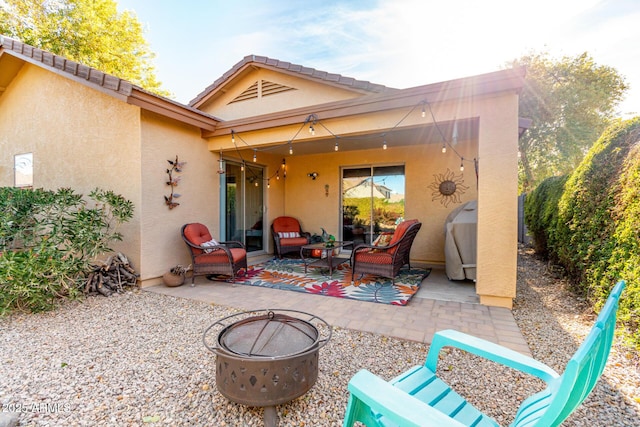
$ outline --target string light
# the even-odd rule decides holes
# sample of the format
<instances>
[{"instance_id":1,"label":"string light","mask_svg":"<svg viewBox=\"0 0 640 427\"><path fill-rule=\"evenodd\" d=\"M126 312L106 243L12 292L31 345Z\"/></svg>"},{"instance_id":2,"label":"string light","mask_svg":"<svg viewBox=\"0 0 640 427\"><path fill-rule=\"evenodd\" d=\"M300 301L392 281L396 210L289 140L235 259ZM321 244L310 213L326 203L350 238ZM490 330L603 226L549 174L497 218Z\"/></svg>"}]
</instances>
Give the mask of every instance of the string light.
<instances>
[{"instance_id":1,"label":"string light","mask_svg":"<svg viewBox=\"0 0 640 427\"><path fill-rule=\"evenodd\" d=\"M461 157L460 171L464 171L464 158L456 151L455 146L458 141L458 123L454 117L451 139L446 138L434 115L432 108L427 100L422 100L411 108L395 125L390 128L392 130L398 128L413 112L420 105L422 117L426 117L428 108L432 119L432 123L442 138L442 145L441 149L442 153L447 153L448 147L457 155ZM315 125L317 124L321 126L331 135L335 137L334 151L339 151L339 135L335 134L320 121L315 113L311 113L300 126L300 127L293 137L287 141L289 154L293 156L293 148L292 143L308 123L309 127L308 130L311 135L315 135ZM388 131L381 134L369 136L372 138L383 138L382 150L388 150L388 145L385 136ZM258 149L252 147L239 135L237 135L246 146L253 149L253 161L257 163L257 153ZM269 180L275 177L278 181L281 175L277 170L270 178L260 178L267 181L267 187L269 184ZM241 171L244 171L245 161L242 157L238 147L236 146L241 162ZM283 173L283 178L286 178L287 174L284 158L282 163ZM235 131L231 130L231 139L235 146ZM474 159L476 170L477 177L477 160ZM258 181L254 184L258 187Z\"/></svg>"},{"instance_id":2,"label":"string light","mask_svg":"<svg viewBox=\"0 0 640 427\"><path fill-rule=\"evenodd\" d=\"M269 190L270 186L270 181L271 180L267 179L267 187Z\"/></svg>"}]
</instances>

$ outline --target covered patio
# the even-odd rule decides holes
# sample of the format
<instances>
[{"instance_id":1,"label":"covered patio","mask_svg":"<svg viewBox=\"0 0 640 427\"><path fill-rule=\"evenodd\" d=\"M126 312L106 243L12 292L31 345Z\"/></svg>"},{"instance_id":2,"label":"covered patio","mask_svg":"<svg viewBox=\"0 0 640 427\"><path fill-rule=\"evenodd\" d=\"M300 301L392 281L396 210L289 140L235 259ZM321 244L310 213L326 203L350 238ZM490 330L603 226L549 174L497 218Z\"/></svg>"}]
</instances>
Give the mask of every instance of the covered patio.
<instances>
[{"instance_id":1,"label":"covered patio","mask_svg":"<svg viewBox=\"0 0 640 427\"><path fill-rule=\"evenodd\" d=\"M404 219L417 219L424 224L411 250L412 265L444 266L444 225L448 214L463 202L478 200L476 292L481 304L511 308L515 290L517 226L517 140L528 124L518 118L518 95L524 76L524 69L504 71L401 90L374 86L367 81L356 85L361 93L345 96L342 76L322 74L311 68L304 72L288 63L250 55L192 101L191 106L223 119L214 130L202 131L210 151L218 155L220 184L220 236L229 239L259 240L259 245L248 256L274 252L269 227L274 218L287 215L297 218L306 232L319 233L323 229L343 240L353 239L345 213L347 182L351 172L370 169L372 183L378 170L400 170L403 178ZM243 206L244 212L234 214L234 225L229 228L229 180L232 175L233 191L239 191L240 182L248 183L244 199L235 198L231 204ZM278 100L268 92L267 83L278 86L287 98ZM438 186L446 181L457 187L452 194L444 194ZM320 96L339 100L318 103ZM371 234L370 242L376 234L373 227L364 231ZM255 86L255 93L247 94L247 89ZM259 223L262 229L256 234L255 225Z\"/></svg>"}]
</instances>

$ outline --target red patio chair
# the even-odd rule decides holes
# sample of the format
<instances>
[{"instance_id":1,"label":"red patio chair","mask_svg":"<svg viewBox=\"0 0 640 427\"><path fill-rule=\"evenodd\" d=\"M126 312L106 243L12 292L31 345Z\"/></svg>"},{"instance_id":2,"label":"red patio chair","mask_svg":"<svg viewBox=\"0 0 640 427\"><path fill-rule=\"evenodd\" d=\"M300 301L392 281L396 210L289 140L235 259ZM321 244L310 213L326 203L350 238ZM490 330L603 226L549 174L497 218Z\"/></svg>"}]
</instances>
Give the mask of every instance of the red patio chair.
<instances>
[{"instance_id":1,"label":"red patio chair","mask_svg":"<svg viewBox=\"0 0 640 427\"><path fill-rule=\"evenodd\" d=\"M393 281L401 268L406 264L410 265L410 251L414 239L421 227L421 223L414 219L404 221L398 225L388 246L381 246L365 244L359 244L354 247L351 257L352 273L352 285L356 274L362 275L366 273L389 278Z\"/></svg>"},{"instance_id":2,"label":"red patio chair","mask_svg":"<svg viewBox=\"0 0 640 427\"><path fill-rule=\"evenodd\" d=\"M272 234L277 255L280 259L284 254L292 252L299 252L302 246L310 243L310 233L302 231L299 221L295 218L286 216L282 216L275 219L271 226Z\"/></svg>"},{"instance_id":3,"label":"red patio chair","mask_svg":"<svg viewBox=\"0 0 640 427\"><path fill-rule=\"evenodd\" d=\"M190 223L184 225L181 230L181 234L183 239L187 245L192 261L192 286L194 286L195 276L218 274L231 276L231 281L234 281L237 273L242 269L247 269L247 260L245 247L241 242L237 241L215 242L206 226L200 223Z\"/></svg>"}]
</instances>

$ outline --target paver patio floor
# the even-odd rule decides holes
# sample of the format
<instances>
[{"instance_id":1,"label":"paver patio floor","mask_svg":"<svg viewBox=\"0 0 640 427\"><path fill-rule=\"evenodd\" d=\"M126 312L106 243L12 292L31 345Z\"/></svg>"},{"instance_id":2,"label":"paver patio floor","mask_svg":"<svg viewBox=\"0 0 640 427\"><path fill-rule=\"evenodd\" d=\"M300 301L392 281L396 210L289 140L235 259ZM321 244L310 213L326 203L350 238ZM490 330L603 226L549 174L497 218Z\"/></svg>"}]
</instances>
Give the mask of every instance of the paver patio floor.
<instances>
[{"instance_id":1,"label":"paver patio floor","mask_svg":"<svg viewBox=\"0 0 640 427\"><path fill-rule=\"evenodd\" d=\"M251 286L210 281L203 277L196 278L196 286L190 286L190 278L183 286L175 287L160 285L143 288L147 291L247 310L272 308L298 310L316 315L333 326L426 343L430 343L435 332L444 329L454 329L474 335L505 346L530 356L531 352L515 321L511 311L505 308L483 306L477 303L472 282L457 282L448 280L443 269L434 268L429 276L423 280L420 290L406 306L397 306Z\"/></svg>"}]
</instances>

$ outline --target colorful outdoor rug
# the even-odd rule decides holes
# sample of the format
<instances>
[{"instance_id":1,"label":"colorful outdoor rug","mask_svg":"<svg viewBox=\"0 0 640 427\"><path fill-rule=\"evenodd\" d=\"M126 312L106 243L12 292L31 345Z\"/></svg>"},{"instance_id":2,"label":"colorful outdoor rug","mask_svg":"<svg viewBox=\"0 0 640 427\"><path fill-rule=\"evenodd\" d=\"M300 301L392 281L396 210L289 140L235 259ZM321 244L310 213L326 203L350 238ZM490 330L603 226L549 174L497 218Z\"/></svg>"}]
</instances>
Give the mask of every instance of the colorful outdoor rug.
<instances>
[{"instance_id":1,"label":"colorful outdoor rug","mask_svg":"<svg viewBox=\"0 0 640 427\"><path fill-rule=\"evenodd\" d=\"M396 278L393 286L391 279L365 274L360 281L358 273L352 287L351 282L351 267L346 263L337 267L330 278L327 268L310 267L305 275L303 261L295 259L279 259L275 258L264 263L250 266L246 274L236 279L236 283L247 285L265 287L344 298L373 302L397 305L406 305L412 297L418 290L422 280L429 275L431 270L419 269L404 267Z\"/></svg>"}]
</instances>

